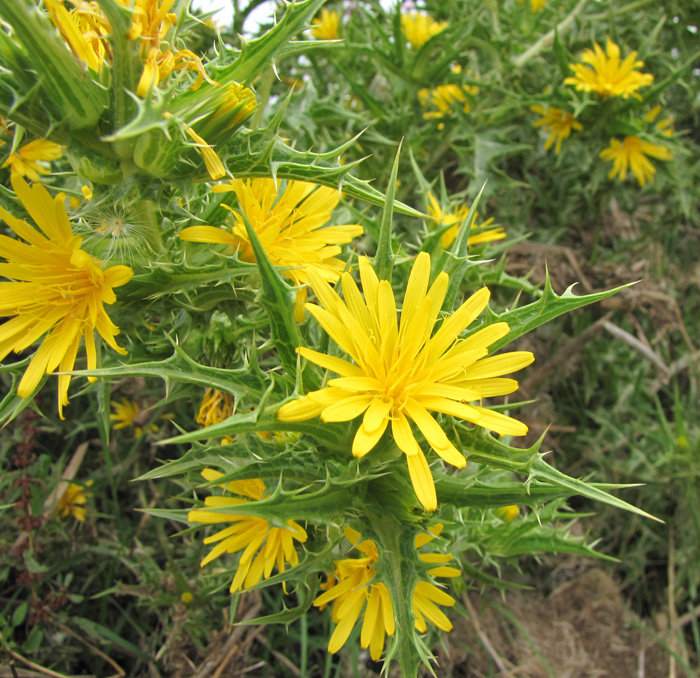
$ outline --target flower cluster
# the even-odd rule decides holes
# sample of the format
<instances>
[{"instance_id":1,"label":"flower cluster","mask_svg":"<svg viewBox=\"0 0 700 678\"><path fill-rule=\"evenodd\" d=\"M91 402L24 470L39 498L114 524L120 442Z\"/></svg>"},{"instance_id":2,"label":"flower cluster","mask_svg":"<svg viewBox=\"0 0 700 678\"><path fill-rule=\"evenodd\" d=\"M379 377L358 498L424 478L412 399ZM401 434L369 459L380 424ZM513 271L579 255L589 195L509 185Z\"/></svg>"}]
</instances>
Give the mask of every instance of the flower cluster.
<instances>
[{"instance_id":1,"label":"flower cluster","mask_svg":"<svg viewBox=\"0 0 700 678\"><path fill-rule=\"evenodd\" d=\"M603 102L618 97L624 99L631 97L642 100L638 90L653 83L653 75L638 71L645 64L637 59L637 52L633 51L622 61L619 46L608 38L605 53L597 42L592 49L585 49L580 63L568 65L575 74L564 79L564 85L573 85L576 90L596 94ZM598 153L601 159L614 162L608 178L625 179L629 167L641 186L653 181L656 170L648 157L666 161L672 159L672 153L667 147L653 143L636 135L629 135L622 140L612 138L609 147ZM555 153L560 154L563 141L570 137L572 130L582 131L583 126L571 112L552 106L533 105L529 108L542 117L532 125L544 129L549 135L544 145L545 151L555 146ZM668 137L673 134L673 116L668 116L655 124L653 133ZM644 115L644 123L654 122L662 107L657 105Z\"/></svg>"}]
</instances>

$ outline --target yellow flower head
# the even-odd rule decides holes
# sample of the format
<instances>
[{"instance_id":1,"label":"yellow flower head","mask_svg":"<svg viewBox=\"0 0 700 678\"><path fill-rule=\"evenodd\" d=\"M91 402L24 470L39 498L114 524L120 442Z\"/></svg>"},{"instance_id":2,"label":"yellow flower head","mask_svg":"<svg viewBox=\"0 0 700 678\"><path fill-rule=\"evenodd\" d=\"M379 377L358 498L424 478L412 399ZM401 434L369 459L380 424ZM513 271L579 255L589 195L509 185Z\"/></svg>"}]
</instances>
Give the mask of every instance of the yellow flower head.
<instances>
[{"instance_id":1,"label":"yellow flower head","mask_svg":"<svg viewBox=\"0 0 700 678\"><path fill-rule=\"evenodd\" d=\"M341 274L343 300L314 269L309 271L309 280L322 306L306 304L306 308L353 362L301 347L297 349L301 356L341 376L328 381L328 386L282 406L278 411L278 419L289 422L303 421L320 415L324 422L344 422L362 416L362 422L353 440L352 452L355 457L363 457L377 445L390 423L394 442L405 453L412 482L418 498L427 511L437 508L436 492L428 463L411 427L412 420L433 450L446 462L459 468L466 466L465 458L449 439L430 411L451 415L505 435L524 435L528 430L525 425L503 414L466 402L514 392L518 387L517 381L499 377L529 365L535 359L531 352L514 352L488 358L488 346L509 333L509 326L503 322L488 325L465 340L458 337L486 307L490 294L484 287L469 298L434 331L448 287L449 276L442 271L429 288L430 256L422 252L415 260L409 279L400 316L390 282L379 280L367 257L360 257L359 266L364 299L349 272Z\"/></svg>"},{"instance_id":2,"label":"yellow flower head","mask_svg":"<svg viewBox=\"0 0 700 678\"><path fill-rule=\"evenodd\" d=\"M323 609L328 603L333 602L332 618L336 626L327 649L333 654L343 647L365 606L361 637L361 648L369 647L372 660L377 661L381 658L386 636L393 636L395 632L395 621L392 602L388 589L383 582L372 583L376 573L375 565L379 558L378 549L374 541L368 539L360 542L361 534L348 526L345 530L346 537L355 548L362 553L363 557L335 561L334 571L322 587L325 592L314 601L314 606ZM452 629L452 625L436 604L450 606L454 605L456 601L430 581L417 582L412 595L415 628L422 633L427 630L426 619L446 632ZM423 562L437 565L426 572L431 577L461 577L460 570L444 565L453 559L451 554L421 553L418 558ZM439 524L429 529L430 533L423 533L415 536L414 545L417 551L441 533L443 525Z\"/></svg>"},{"instance_id":3,"label":"yellow flower head","mask_svg":"<svg viewBox=\"0 0 700 678\"><path fill-rule=\"evenodd\" d=\"M549 136L544 146L545 150L549 150L556 141L555 151L556 155L560 153L563 140L569 137L573 129L579 131L583 128L580 122L576 121L572 113L553 107L544 108L543 106L533 105L529 109L543 117L533 123L534 128L544 126L545 130L549 132Z\"/></svg>"},{"instance_id":4,"label":"yellow flower head","mask_svg":"<svg viewBox=\"0 0 700 678\"><path fill-rule=\"evenodd\" d=\"M212 117L212 122L219 121L224 121L227 128L234 128L243 123L255 111L256 101L254 94L250 89L238 83L232 83L222 89L216 105L216 111Z\"/></svg>"},{"instance_id":5,"label":"yellow flower head","mask_svg":"<svg viewBox=\"0 0 700 678\"><path fill-rule=\"evenodd\" d=\"M17 395L28 398L39 383L43 375L58 369L62 372L73 370L81 336L85 339L88 369L96 369L95 329L112 348L121 354L127 353L116 344L115 337L119 332L105 311L104 304L113 304L116 298L113 288L126 284L133 275L132 269L122 265L104 269L99 261L81 249L82 238L73 234L64 203L65 197L61 193L53 199L41 184L30 186L19 176L11 179L16 194L38 226L40 231L13 216L0 206L0 216L20 239L0 235L0 255L8 261L0 265L0 276L14 280L0 283L0 316L15 316L0 326L0 361L11 351L23 351L48 332L20 381ZM58 378L58 405L61 418L63 406L68 403L67 394L71 376L63 373Z\"/></svg>"},{"instance_id":6,"label":"yellow flower head","mask_svg":"<svg viewBox=\"0 0 700 678\"><path fill-rule=\"evenodd\" d=\"M360 542L360 533L347 526L345 535L352 545L364 555L360 558L335 561L335 573L329 577L329 585L324 593L315 600L313 604L322 609L328 603L333 601L332 618L336 626L329 642L328 651L335 654L347 640L366 602L361 635L361 648L370 648L370 654L373 660L378 661L381 657L386 635L393 636L395 629L395 622L392 603L387 587L381 582L371 583L376 573L374 566L378 559L377 545L370 539Z\"/></svg>"},{"instance_id":7,"label":"yellow flower head","mask_svg":"<svg viewBox=\"0 0 700 678\"><path fill-rule=\"evenodd\" d=\"M94 481L87 481L84 486L72 483L68 484L56 506L55 512L65 519L70 515L80 522L84 522L87 510L85 505L92 494L84 489L91 486Z\"/></svg>"},{"instance_id":8,"label":"yellow flower head","mask_svg":"<svg viewBox=\"0 0 700 678\"><path fill-rule=\"evenodd\" d=\"M660 120L655 123L655 131L663 136L670 137L675 133L674 121L674 116L671 114ZM644 120L650 123L655 121L662 109L661 105L657 105L644 115Z\"/></svg>"},{"instance_id":9,"label":"yellow flower head","mask_svg":"<svg viewBox=\"0 0 700 678\"><path fill-rule=\"evenodd\" d=\"M442 225L453 225L442 234L441 243L444 248L449 247L456 239L460 229L469 212L469 206L461 205L452 212L444 211L433 194L429 192L427 209L431 217ZM493 227L495 218L491 217L479 225L473 226L467 241L467 246L474 246L506 238L507 234L502 227ZM475 212L475 221L479 213Z\"/></svg>"},{"instance_id":10,"label":"yellow flower head","mask_svg":"<svg viewBox=\"0 0 700 678\"><path fill-rule=\"evenodd\" d=\"M206 524L230 523L232 525L203 540L205 544L218 543L201 562L201 568L224 553L235 553L242 550L237 570L230 588L231 593L252 587L263 578L268 580L275 565L280 573L284 573L286 561L295 566L299 561L293 541L306 542L307 535L304 529L293 520L287 520L287 528L271 527L268 521L259 517L235 514L235 507L251 500L258 501L263 498L265 487L261 479L228 482L224 487L226 492L234 493L239 497L219 496L210 496L205 499L205 507L231 507L231 513L214 513L201 508L188 512L188 521ZM208 468L202 471L202 476L208 481L215 481L224 474Z\"/></svg>"},{"instance_id":11,"label":"yellow flower head","mask_svg":"<svg viewBox=\"0 0 700 678\"><path fill-rule=\"evenodd\" d=\"M415 586L412 599L415 622L415 628L422 633L427 631L426 619L443 631L451 631L453 627L450 621L436 605L453 606L456 600L430 581L420 581ZM444 577L451 578L460 577L462 573L459 569L445 565L452 559L452 554L428 553L423 553L419 555L421 561L438 565L428 570L429 577ZM443 529L442 523L429 528L429 533L423 533L416 536L414 544L416 549L419 549L440 535Z\"/></svg>"},{"instance_id":12,"label":"yellow flower head","mask_svg":"<svg viewBox=\"0 0 700 678\"><path fill-rule=\"evenodd\" d=\"M197 89L205 79L215 85L206 73L199 57L189 50L184 49L174 52L170 50L163 51L161 45L169 29L177 23L177 16L169 11L176 0L115 0L122 6L132 10L132 23L126 37L130 40L140 40L140 52L144 62L144 70L137 86L137 94L143 98L147 95L151 87L155 86L174 71L183 69L197 72L197 79L191 89ZM109 21L97 3L84 0L43 0L54 24L73 53L92 70L98 72L106 59L111 57L109 38L112 30Z\"/></svg>"},{"instance_id":13,"label":"yellow flower head","mask_svg":"<svg viewBox=\"0 0 700 678\"><path fill-rule=\"evenodd\" d=\"M123 397L120 402L110 401L111 406L114 408L114 413L110 414L110 421L117 422L112 426L116 430L134 426L134 435L139 438L143 431L142 425L144 417L144 413L140 406L134 401ZM149 432L158 432L158 426L153 423L149 423L147 430Z\"/></svg>"},{"instance_id":14,"label":"yellow flower head","mask_svg":"<svg viewBox=\"0 0 700 678\"><path fill-rule=\"evenodd\" d=\"M203 428L218 424L233 415L234 411L234 397L229 393L225 393L217 389L206 388L201 405L196 418L196 422ZM225 436L221 441L222 445L232 444L233 440L232 436Z\"/></svg>"},{"instance_id":15,"label":"yellow flower head","mask_svg":"<svg viewBox=\"0 0 700 678\"><path fill-rule=\"evenodd\" d=\"M424 45L430 38L444 30L448 26L447 22L437 22L427 15L420 13L409 13L401 16L402 29L407 39L412 47L417 49Z\"/></svg>"},{"instance_id":16,"label":"yellow flower head","mask_svg":"<svg viewBox=\"0 0 700 678\"><path fill-rule=\"evenodd\" d=\"M632 95L641 100L637 90L653 83L653 75L636 71L645 63L636 60L637 52L633 51L620 63L620 48L608 38L606 49L607 56L598 44L594 42L594 51L585 48L582 58L583 63L569 65L576 75L564 79L564 84L571 84L581 91L594 92L604 97L619 96L626 98Z\"/></svg>"},{"instance_id":17,"label":"yellow flower head","mask_svg":"<svg viewBox=\"0 0 700 678\"><path fill-rule=\"evenodd\" d=\"M516 505L509 505L498 509L498 515L502 518L504 522L509 523L513 521L519 514L519 507Z\"/></svg>"},{"instance_id":18,"label":"yellow flower head","mask_svg":"<svg viewBox=\"0 0 700 678\"><path fill-rule=\"evenodd\" d=\"M546 0L530 0L531 10L534 12L541 11L544 7L546 3ZM519 0L520 3L524 2L524 0Z\"/></svg>"},{"instance_id":19,"label":"yellow flower head","mask_svg":"<svg viewBox=\"0 0 700 678\"><path fill-rule=\"evenodd\" d=\"M454 84L444 84L432 89L425 88L418 91L418 95L420 103L423 108L430 106L437 110L427 110L423 115L423 119L441 118L445 116L454 114L457 107L455 104L459 104L465 113L469 112L470 108L469 104L466 100L465 93L468 88Z\"/></svg>"},{"instance_id":20,"label":"yellow flower head","mask_svg":"<svg viewBox=\"0 0 700 678\"><path fill-rule=\"evenodd\" d=\"M42 162L58 159L62 154L62 146L53 142L43 139L37 139L21 146L16 153L11 153L1 167L10 166L11 177L27 177L34 182L40 182L39 174L49 174L50 170L42 166Z\"/></svg>"},{"instance_id":21,"label":"yellow flower head","mask_svg":"<svg viewBox=\"0 0 700 678\"><path fill-rule=\"evenodd\" d=\"M617 176L624 181L627 175L628 167L632 170L640 185L644 186L647 180L652 184L656 170L647 156L651 156L660 160L667 161L672 159L672 154L668 148L647 142L635 136L627 136L622 143L616 139L611 139L610 146L601 152L600 156L603 160L610 161L614 163L609 175L611 179Z\"/></svg>"},{"instance_id":22,"label":"yellow flower head","mask_svg":"<svg viewBox=\"0 0 700 678\"><path fill-rule=\"evenodd\" d=\"M313 19L313 25L311 32L315 38L323 40L331 40L338 39L339 35L339 26L341 16L339 12L322 9L321 16Z\"/></svg>"},{"instance_id":23,"label":"yellow flower head","mask_svg":"<svg viewBox=\"0 0 700 678\"><path fill-rule=\"evenodd\" d=\"M180 235L182 240L195 242L228 244L236 248L241 261L256 261L241 214L245 214L273 265L290 268L282 272L296 285L306 285L309 281L308 273L311 269L328 282L335 283L346 264L336 256L341 253L341 245L364 233L362 226L353 224L324 227L339 200L338 190L302 181L288 181L284 187L267 178L260 179L236 180L212 187L214 192L236 192L240 213L234 210L235 223L231 231L209 226L195 226L184 229ZM306 287L297 293L297 320L303 320L303 303L306 298Z\"/></svg>"}]
</instances>

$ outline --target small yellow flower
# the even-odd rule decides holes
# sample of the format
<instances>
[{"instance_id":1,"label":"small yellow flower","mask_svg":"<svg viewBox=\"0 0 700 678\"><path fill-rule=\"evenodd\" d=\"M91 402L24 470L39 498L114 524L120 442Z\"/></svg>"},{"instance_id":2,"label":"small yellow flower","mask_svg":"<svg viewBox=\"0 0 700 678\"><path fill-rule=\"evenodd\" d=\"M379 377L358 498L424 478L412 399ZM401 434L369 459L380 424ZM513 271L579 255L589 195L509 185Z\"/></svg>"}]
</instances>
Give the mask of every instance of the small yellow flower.
<instances>
[{"instance_id":1,"label":"small yellow flower","mask_svg":"<svg viewBox=\"0 0 700 678\"><path fill-rule=\"evenodd\" d=\"M569 65L576 75L564 79L564 84L574 85L578 91L594 92L603 97L618 96L627 98L632 95L641 100L637 90L653 84L653 76L636 70L645 64L641 61L636 61L637 52L633 51L620 63L620 48L608 38L606 49L607 56L598 44L594 42L594 51L585 48L582 58L583 63Z\"/></svg>"},{"instance_id":2,"label":"small yellow flower","mask_svg":"<svg viewBox=\"0 0 700 678\"><path fill-rule=\"evenodd\" d=\"M329 653L336 653L346 642L366 602L361 634L361 648L370 648L370 655L375 662L381 658L386 635L393 636L395 631L395 622L391 598L386 585L380 582L371 583L377 571L373 566L379 558L376 543L368 539L360 542L360 533L347 526L345 536L355 548L364 555L360 558L335 561L335 574L328 577L327 590L312 603L321 609L328 603L333 601L332 618L336 626L329 642L328 649Z\"/></svg>"},{"instance_id":3,"label":"small yellow flower","mask_svg":"<svg viewBox=\"0 0 700 678\"><path fill-rule=\"evenodd\" d=\"M22 352L48 332L32 359L19 384L18 395L23 398L31 395L43 376L57 369L64 373L73 370L80 341L84 336L88 369L96 369L95 329L114 350L123 355L127 352L116 344L115 337L120 331L105 312L104 305L115 303L116 297L113 288L126 284L133 275L132 269L122 265L103 269L101 263L81 248L82 238L72 232L65 206L65 195L59 194L53 200L41 183L30 186L19 176L10 179L16 194L40 230L35 229L0 207L0 216L20 238L16 239L0 235L0 253L8 262L0 264L0 276L15 280L11 282L0 282L0 316L15 316L0 325L0 361L11 351ZM68 391L71 375L62 373L58 378L58 413L63 418L62 409L68 402Z\"/></svg>"},{"instance_id":4,"label":"small yellow flower","mask_svg":"<svg viewBox=\"0 0 700 678\"><path fill-rule=\"evenodd\" d=\"M533 123L534 127L544 126L545 130L549 132L549 136L544 146L545 150L549 150L556 141L555 151L556 155L560 153L563 140L568 138L573 130L581 131L582 127L581 123L577 122L572 113L553 107L549 107L545 108L539 105L532 105L530 110L542 116L540 119Z\"/></svg>"},{"instance_id":5,"label":"small yellow flower","mask_svg":"<svg viewBox=\"0 0 700 678\"><path fill-rule=\"evenodd\" d=\"M446 115L452 115L459 106L465 113L469 112L470 107L465 95L467 88L453 84L446 84L440 85L433 89L426 88L419 90L418 95L422 107L431 106L438 110L426 111L423 115L424 119L442 118Z\"/></svg>"},{"instance_id":6,"label":"small yellow flower","mask_svg":"<svg viewBox=\"0 0 700 678\"><path fill-rule=\"evenodd\" d=\"M72 483L68 484L64 492L56 506L55 512L65 519L70 515L80 522L84 522L86 517L87 510L85 505L92 494L84 489L91 486L94 482L90 480L86 482L84 486Z\"/></svg>"},{"instance_id":7,"label":"small yellow flower","mask_svg":"<svg viewBox=\"0 0 700 678\"><path fill-rule=\"evenodd\" d=\"M447 22L437 22L427 15L420 13L408 13L401 16L402 29L411 46L416 49L422 47L430 38L444 30L448 24Z\"/></svg>"},{"instance_id":8,"label":"small yellow flower","mask_svg":"<svg viewBox=\"0 0 700 678\"><path fill-rule=\"evenodd\" d=\"M519 507L516 505L509 505L498 509L498 515L502 518L504 522L509 523L513 521L519 514Z\"/></svg>"},{"instance_id":9,"label":"small yellow flower","mask_svg":"<svg viewBox=\"0 0 700 678\"><path fill-rule=\"evenodd\" d=\"M311 32L315 38L323 40L331 40L338 39L339 35L339 26L341 16L339 12L322 9L320 17L314 18Z\"/></svg>"},{"instance_id":10,"label":"small yellow flower","mask_svg":"<svg viewBox=\"0 0 700 678\"><path fill-rule=\"evenodd\" d=\"M443 248L449 247L457 237L460 229L469 212L469 206L461 205L451 212L442 209L434 195L429 193L427 209L431 217L442 225L454 225L443 233L441 240ZM467 241L467 246L473 246L506 238L507 234L502 227L488 228L495 226L493 216L481 224L473 226ZM475 221L478 216L478 212L475 213Z\"/></svg>"},{"instance_id":11,"label":"small yellow flower","mask_svg":"<svg viewBox=\"0 0 700 678\"><path fill-rule=\"evenodd\" d=\"M255 110L256 106L256 101L255 96L249 88L237 83L231 83L221 90L221 92L214 104L216 107L216 111L212 117L212 122L223 121L227 128L231 129L237 127L250 117Z\"/></svg>"},{"instance_id":12,"label":"small yellow flower","mask_svg":"<svg viewBox=\"0 0 700 678\"><path fill-rule=\"evenodd\" d=\"M546 3L546 0L530 0L531 10L534 12L541 11L544 7ZM524 2L524 0L519 0L520 3Z\"/></svg>"},{"instance_id":13,"label":"small yellow flower","mask_svg":"<svg viewBox=\"0 0 700 678\"><path fill-rule=\"evenodd\" d=\"M205 392L195 421L200 424L204 428L220 423L234 414L234 399L232 395L216 389L207 388ZM230 436L226 436L220 440L222 445L228 445L233 443L233 438Z\"/></svg>"},{"instance_id":14,"label":"small yellow flower","mask_svg":"<svg viewBox=\"0 0 700 678\"><path fill-rule=\"evenodd\" d=\"M49 174L50 170L44 167L41 163L61 158L63 147L53 142L43 139L36 139L20 147L16 153L11 153L1 167L10 166L11 177L27 177L34 182L40 182L39 174Z\"/></svg>"},{"instance_id":15,"label":"small yellow flower","mask_svg":"<svg viewBox=\"0 0 700 678\"><path fill-rule=\"evenodd\" d=\"M672 153L668 148L647 142L635 136L627 136L622 143L616 139L611 139L610 146L599 153L602 160L613 161L613 167L609 174L609 179L619 175L620 180L624 181L627 175L628 167L632 170L640 185L644 186L647 180L652 184L656 170L647 157L650 156L665 161L672 160Z\"/></svg>"},{"instance_id":16,"label":"small yellow flower","mask_svg":"<svg viewBox=\"0 0 700 678\"><path fill-rule=\"evenodd\" d=\"M231 593L252 587L263 578L268 580L275 565L280 573L284 573L286 561L295 566L300 562L292 541L306 542L307 535L304 529L291 519L287 521L288 528L271 527L268 521L259 517L235 514L235 507L251 500L258 501L264 498L265 483L259 479L228 482L223 488L239 497L210 496L205 499L205 507L231 507L231 513L217 513L202 509L194 509L188 513L188 521L208 524L231 523L228 527L205 539L203 543L208 544L219 542L201 562L201 568L225 553L234 553L242 550L235 576L230 587ZM220 472L207 468L202 471L202 476L208 481L215 481L224 475Z\"/></svg>"},{"instance_id":17,"label":"small yellow flower","mask_svg":"<svg viewBox=\"0 0 700 678\"><path fill-rule=\"evenodd\" d=\"M115 412L109 415L110 421L117 422L112 426L116 430L128 427L134 427L134 434L136 438L140 437L143 431L142 425L145 413L135 401L122 397L121 402L109 401ZM147 432L153 433L158 431L158 426L154 423L150 423L147 428Z\"/></svg>"},{"instance_id":18,"label":"small yellow flower","mask_svg":"<svg viewBox=\"0 0 700 678\"><path fill-rule=\"evenodd\" d=\"M359 257L359 267L364 299L350 273L343 273L341 279L343 298L313 269L308 272L311 285L322 306L306 304L307 309L336 343L354 362L301 347L296 350L304 358L341 376L328 380L328 386L281 406L277 414L279 420L289 422L304 421L320 415L324 422L343 422L363 417L353 441L352 455L362 458L375 447L390 424L394 441L406 456L409 472L417 497L426 510L433 511L438 507L435 489L429 465L410 425L412 420L435 452L446 462L458 468L467 465L464 457L429 411L450 415L506 435L524 435L528 429L524 424L498 412L466 402L512 393L519 387L517 381L499 377L529 365L534 359L532 352L522 351L487 357L489 345L508 334L509 326L502 322L488 325L465 340L458 337L487 306L490 292L484 287L468 299L434 331L448 287L449 276L441 271L429 289L431 261L428 253L420 253L415 261L408 282L400 317L391 284L384 279L380 282L367 257Z\"/></svg>"},{"instance_id":19,"label":"small yellow flower","mask_svg":"<svg viewBox=\"0 0 700 678\"><path fill-rule=\"evenodd\" d=\"M433 583L428 581L420 581L415 586L412 598L413 610L415 617L415 628L422 633L427 631L426 619L443 631L451 631L453 627L450 621L436 605L453 606L457 601ZM454 578L463 575L459 569L445 565L452 559L452 554L428 553L419 554L420 560L427 563L434 563L439 565L427 571L429 577L441 577ZM414 543L415 548L419 549L440 535L443 529L442 523L429 528L429 533L423 533L416 536Z\"/></svg>"},{"instance_id":20,"label":"small yellow flower","mask_svg":"<svg viewBox=\"0 0 700 678\"><path fill-rule=\"evenodd\" d=\"M186 591L181 594L181 602L187 605L191 603L193 601L193 597L192 593Z\"/></svg>"},{"instance_id":21,"label":"small yellow flower","mask_svg":"<svg viewBox=\"0 0 700 678\"><path fill-rule=\"evenodd\" d=\"M674 123L674 115L668 115L668 116L656 122L655 127L657 132L663 136L670 137L675 133ZM644 120L651 123L656 120L661 110L661 105L657 105L651 109L648 113L644 115Z\"/></svg>"},{"instance_id":22,"label":"small yellow flower","mask_svg":"<svg viewBox=\"0 0 700 678\"><path fill-rule=\"evenodd\" d=\"M272 179L231 180L229 184L221 184L213 187L212 192L235 192L241 213L225 206L234 214L235 222L231 232L210 226L197 226L186 228L179 234L182 240L194 242L227 244L237 249L239 259L249 262L256 261L241 212L245 214L273 265L288 268L281 272L299 286L309 283L308 271L315 270L326 282L335 283L347 264L336 256L342 251L340 246L363 233L363 227L355 224L347 225L325 226L339 201L338 190L302 181L287 181L285 186ZM306 286L297 291L296 317L298 321L303 321L303 304L306 299Z\"/></svg>"}]
</instances>

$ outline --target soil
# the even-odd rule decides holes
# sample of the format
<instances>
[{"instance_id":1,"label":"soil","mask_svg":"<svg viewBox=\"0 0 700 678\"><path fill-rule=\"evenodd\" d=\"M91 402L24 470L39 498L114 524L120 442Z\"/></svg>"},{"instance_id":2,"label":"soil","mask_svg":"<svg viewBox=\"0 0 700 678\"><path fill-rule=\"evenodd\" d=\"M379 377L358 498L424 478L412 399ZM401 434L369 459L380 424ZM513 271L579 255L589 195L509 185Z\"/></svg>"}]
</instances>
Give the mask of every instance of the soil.
<instances>
[{"instance_id":1,"label":"soil","mask_svg":"<svg viewBox=\"0 0 700 678\"><path fill-rule=\"evenodd\" d=\"M674 674L669 671L669 654L652 638L655 634L629 610L614 580L602 569L590 568L559 584L548 594L540 590L509 591L503 600L497 597L471 595L465 606L473 615L471 619L451 615L456 628L445 636L445 642L438 652L437 675L476 678L488 676L531 678L657 678ZM681 670L676 675L681 676L685 673Z\"/></svg>"}]
</instances>

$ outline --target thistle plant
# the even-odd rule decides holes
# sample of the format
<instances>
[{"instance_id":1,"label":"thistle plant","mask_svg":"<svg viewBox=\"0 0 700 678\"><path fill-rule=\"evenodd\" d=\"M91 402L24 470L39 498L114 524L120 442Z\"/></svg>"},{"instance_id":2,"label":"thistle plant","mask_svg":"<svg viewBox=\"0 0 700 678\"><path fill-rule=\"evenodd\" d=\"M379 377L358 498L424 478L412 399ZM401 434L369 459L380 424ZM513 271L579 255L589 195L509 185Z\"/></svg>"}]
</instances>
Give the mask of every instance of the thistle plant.
<instances>
[{"instance_id":1,"label":"thistle plant","mask_svg":"<svg viewBox=\"0 0 700 678\"><path fill-rule=\"evenodd\" d=\"M591 544L566 530L565 499L577 495L652 519L617 495L626 486L579 480L548 464L546 437L522 442L530 430L513 395L542 358L522 342L525 335L571 311L605 300L627 286L581 295L509 276L498 256L523 235L520 223L497 225L482 180L506 145L479 133L503 112L480 102L495 84L480 73L485 62L461 65L467 21L449 23L422 13L379 14L373 24L362 7L345 23L320 0L286 3L271 30L234 48L221 38L206 51L194 48L201 22L185 0L18 0L0 4L0 111L8 181L0 193L6 235L1 235L0 356L19 355L2 369L10 387L0 406L0 419L7 424L31 406L49 413L42 394L56 391L59 417L79 417L79 402L95 403L95 426L107 457L114 431L157 441L167 453L136 481L163 481L169 493L141 510L183 525L201 569L186 576L214 582L234 597L266 587L276 591L278 606L263 622L291 624L310 614L328 615L330 654L355 642L408 677L432 663L433 632L450 632L466 579L499 583L486 569L502 560L549 551L598 555ZM626 134L599 154L623 181L629 167L643 186L654 178L647 156L669 161L672 153L646 137L673 138L672 123L642 110L663 94L632 52L620 63L620 49L610 40L570 66L557 33L555 46L562 70L555 91L524 95L517 114L548 135L543 148L562 158L577 137ZM90 482L70 484L57 509L83 523L86 518ZM463 151L469 134L476 149L469 185L458 191L453 166L439 158ZM117 394L122 384L159 384L165 382L155 406ZM273 76L293 59L303 84L298 95ZM319 95L324 79L303 78L305 68L342 74L342 82ZM345 120L343 139L320 127L324 115ZM372 24L372 65L359 61L369 52L362 29ZM369 122L373 128L362 138L355 128ZM423 142L438 137L437 151Z\"/></svg>"}]
</instances>

